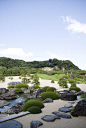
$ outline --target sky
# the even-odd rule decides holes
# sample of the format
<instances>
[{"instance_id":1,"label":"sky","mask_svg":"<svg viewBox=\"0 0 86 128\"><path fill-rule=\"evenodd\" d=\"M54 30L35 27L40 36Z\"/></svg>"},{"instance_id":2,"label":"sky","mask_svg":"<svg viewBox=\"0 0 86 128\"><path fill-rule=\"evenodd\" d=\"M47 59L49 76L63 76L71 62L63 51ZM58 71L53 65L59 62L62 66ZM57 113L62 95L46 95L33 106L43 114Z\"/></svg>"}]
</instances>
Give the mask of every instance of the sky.
<instances>
[{"instance_id":1,"label":"sky","mask_svg":"<svg viewBox=\"0 0 86 128\"><path fill-rule=\"evenodd\" d=\"M59 60L69 60L71 61L82 70L86 70L86 0L0 0L0 57L7 57L15 59L19 59L27 61L35 61L33 60L41 61L56 58Z\"/></svg>"}]
</instances>

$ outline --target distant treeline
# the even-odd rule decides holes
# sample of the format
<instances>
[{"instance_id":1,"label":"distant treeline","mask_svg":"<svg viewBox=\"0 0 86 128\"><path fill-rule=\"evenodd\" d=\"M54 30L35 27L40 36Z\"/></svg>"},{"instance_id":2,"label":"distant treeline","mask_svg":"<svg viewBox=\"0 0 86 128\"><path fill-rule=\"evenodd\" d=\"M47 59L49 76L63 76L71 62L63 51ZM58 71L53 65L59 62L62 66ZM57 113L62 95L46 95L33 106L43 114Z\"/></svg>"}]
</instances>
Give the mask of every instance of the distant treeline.
<instances>
[{"instance_id":1,"label":"distant treeline","mask_svg":"<svg viewBox=\"0 0 86 128\"><path fill-rule=\"evenodd\" d=\"M63 67L65 70L79 70L79 68L70 61L68 60L64 60L66 61L62 60L64 61L56 59L54 58L55 59L51 59L44 61L40 61L26 62L22 60L8 58L4 57L0 57L0 66L6 67L7 69L15 67L21 67L36 68L51 67L55 67L56 65L57 69L58 70L62 70Z\"/></svg>"}]
</instances>

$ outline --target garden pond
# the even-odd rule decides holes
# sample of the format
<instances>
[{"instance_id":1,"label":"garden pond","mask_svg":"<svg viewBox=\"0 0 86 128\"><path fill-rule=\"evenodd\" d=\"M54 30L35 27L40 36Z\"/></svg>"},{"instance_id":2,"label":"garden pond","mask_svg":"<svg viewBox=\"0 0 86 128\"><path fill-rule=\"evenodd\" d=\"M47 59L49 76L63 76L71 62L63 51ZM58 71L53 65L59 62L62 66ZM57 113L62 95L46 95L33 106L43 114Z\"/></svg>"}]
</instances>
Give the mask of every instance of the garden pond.
<instances>
[{"instance_id":1,"label":"garden pond","mask_svg":"<svg viewBox=\"0 0 86 128\"><path fill-rule=\"evenodd\" d=\"M20 96L16 99L9 100L5 100L9 102L9 104L1 108L0 107L0 111L1 113L9 107L11 107L15 104L22 101L25 101L26 98L32 95L30 94L26 94L22 93L17 95Z\"/></svg>"}]
</instances>

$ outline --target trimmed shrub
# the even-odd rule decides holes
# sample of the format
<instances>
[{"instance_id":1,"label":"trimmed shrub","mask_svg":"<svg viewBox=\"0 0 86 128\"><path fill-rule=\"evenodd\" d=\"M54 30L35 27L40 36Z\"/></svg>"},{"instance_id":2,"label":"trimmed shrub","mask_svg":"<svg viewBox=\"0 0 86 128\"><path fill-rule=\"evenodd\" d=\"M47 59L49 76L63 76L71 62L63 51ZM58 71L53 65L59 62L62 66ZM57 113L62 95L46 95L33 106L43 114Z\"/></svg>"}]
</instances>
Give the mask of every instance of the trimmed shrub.
<instances>
[{"instance_id":1,"label":"trimmed shrub","mask_svg":"<svg viewBox=\"0 0 86 128\"><path fill-rule=\"evenodd\" d=\"M47 98L50 98L54 100L59 99L59 97L55 92L47 91L48 92L44 92L39 95L43 98L41 99L44 100Z\"/></svg>"},{"instance_id":2,"label":"trimmed shrub","mask_svg":"<svg viewBox=\"0 0 86 128\"><path fill-rule=\"evenodd\" d=\"M22 89L21 88L17 88L15 91L15 93L22 93Z\"/></svg>"},{"instance_id":3,"label":"trimmed shrub","mask_svg":"<svg viewBox=\"0 0 86 128\"><path fill-rule=\"evenodd\" d=\"M76 83L71 83L71 87L76 87Z\"/></svg>"},{"instance_id":4,"label":"trimmed shrub","mask_svg":"<svg viewBox=\"0 0 86 128\"><path fill-rule=\"evenodd\" d=\"M51 80L51 83L55 83L54 80Z\"/></svg>"},{"instance_id":5,"label":"trimmed shrub","mask_svg":"<svg viewBox=\"0 0 86 128\"><path fill-rule=\"evenodd\" d=\"M28 109L29 108L33 106L37 106L41 109L42 108L44 108L44 104L40 101L38 100L32 99L28 101L23 105L22 109L23 111L27 111Z\"/></svg>"},{"instance_id":6,"label":"trimmed shrub","mask_svg":"<svg viewBox=\"0 0 86 128\"><path fill-rule=\"evenodd\" d=\"M36 100L40 101L41 100L36 98L30 99L29 98L28 96L25 100L25 102L30 101L28 100Z\"/></svg>"},{"instance_id":7,"label":"trimmed shrub","mask_svg":"<svg viewBox=\"0 0 86 128\"><path fill-rule=\"evenodd\" d=\"M81 95L81 98L86 98L86 91L85 93Z\"/></svg>"},{"instance_id":8,"label":"trimmed shrub","mask_svg":"<svg viewBox=\"0 0 86 128\"><path fill-rule=\"evenodd\" d=\"M48 91L47 90L49 86L46 86L42 88L44 91Z\"/></svg>"},{"instance_id":9,"label":"trimmed shrub","mask_svg":"<svg viewBox=\"0 0 86 128\"><path fill-rule=\"evenodd\" d=\"M68 86L67 85L67 81L66 80L62 80L58 82L59 86L61 86L67 88Z\"/></svg>"},{"instance_id":10,"label":"trimmed shrub","mask_svg":"<svg viewBox=\"0 0 86 128\"><path fill-rule=\"evenodd\" d=\"M53 93L55 89L56 91L56 88L54 87L49 87L48 86L47 91L52 91Z\"/></svg>"},{"instance_id":11,"label":"trimmed shrub","mask_svg":"<svg viewBox=\"0 0 86 128\"><path fill-rule=\"evenodd\" d=\"M74 107L72 107L71 110L70 114L74 117L78 117L78 116L74 114Z\"/></svg>"},{"instance_id":12,"label":"trimmed shrub","mask_svg":"<svg viewBox=\"0 0 86 128\"><path fill-rule=\"evenodd\" d=\"M27 109L27 111L28 111L32 114L37 114L42 112L40 108L37 106L33 106Z\"/></svg>"},{"instance_id":13,"label":"trimmed shrub","mask_svg":"<svg viewBox=\"0 0 86 128\"><path fill-rule=\"evenodd\" d=\"M78 87L70 87L69 90L71 90L69 91L74 90L78 92L82 90Z\"/></svg>"},{"instance_id":14,"label":"trimmed shrub","mask_svg":"<svg viewBox=\"0 0 86 128\"><path fill-rule=\"evenodd\" d=\"M6 88L11 89L9 88L14 88L14 85L10 85Z\"/></svg>"},{"instance_id":15,"label":"trimmed shrub","mask_svg":"<svg viewBox=\"0 0 86 128\"><path fill-rule=\"evenodd\" d=\"M17 84L14 88L27 88L28 90L28 85L23 83L19 83L21 84Z\"/></svg>"},{"instance_id":16,"label":"trimmed shrub","mask_svg":"<svg viewBox=\"0 0 86 128\"><path fill-rule=\"evenodd\" d=\"M33 88L36 89L41 88L37 85Z\"/></svg>"}]
</instances>

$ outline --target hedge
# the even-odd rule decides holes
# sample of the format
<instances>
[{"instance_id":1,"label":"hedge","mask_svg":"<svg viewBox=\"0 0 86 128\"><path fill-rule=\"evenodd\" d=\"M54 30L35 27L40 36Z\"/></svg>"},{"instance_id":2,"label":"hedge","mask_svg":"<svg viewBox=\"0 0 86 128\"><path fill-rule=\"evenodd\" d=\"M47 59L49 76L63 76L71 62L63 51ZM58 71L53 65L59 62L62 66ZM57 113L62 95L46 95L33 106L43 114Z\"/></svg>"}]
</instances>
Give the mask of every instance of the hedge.
<instances>
[{"instance_id":1,"label":"hedge","mask_svg":"<svg viewBox=\"0 0 86 128\"><path fill-rule=\"evenodd\" d=\"M59 99L59 97L55 92L47 91L48 92L44 92L39 95L43 98L41 99L44 100L47 98L50 98L54 100Z\"/></svg>"},{"instance_id":2,"label":"hedge","mask_svg":"<svg viewBox=\"0 0 86 128\"><path fill-rule=\"evenodd\" d=\"M23 111L27 111L28 109L29 108L33 106L37 106L41 109L44 108L44 104L40 101L38 100L32 99L28 101L23 105L22 109Z\"/></svg>"}]
</instances>

